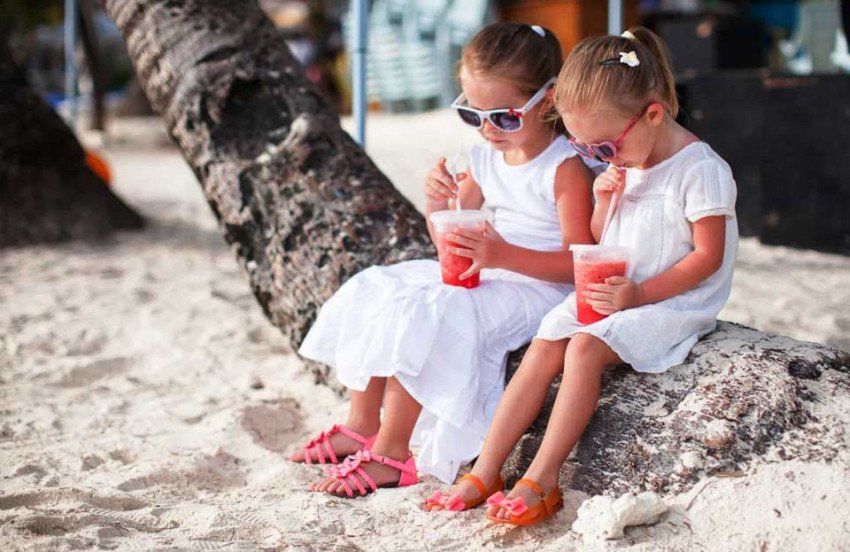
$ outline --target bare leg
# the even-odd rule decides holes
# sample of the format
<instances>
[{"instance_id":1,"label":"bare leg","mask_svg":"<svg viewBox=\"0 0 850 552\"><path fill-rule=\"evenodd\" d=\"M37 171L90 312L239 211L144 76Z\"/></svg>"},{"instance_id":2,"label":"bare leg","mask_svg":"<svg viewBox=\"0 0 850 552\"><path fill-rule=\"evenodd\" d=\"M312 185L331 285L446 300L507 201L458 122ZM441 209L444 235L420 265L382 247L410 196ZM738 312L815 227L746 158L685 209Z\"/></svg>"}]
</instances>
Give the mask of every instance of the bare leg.
<instances>
[{"instance_id":1,"label":"bare leg","mask_svg":"<svg viewBox=\"0 0 850 552\"><path fill-rule=\"evenodd\" d=\"M411 436L422 407L393 376L387 380L384 398L384 418L379 430L377 438L371 450L376 453L402 462L407 461ZM378 486L399 481L400 475L398 470L375 462L371 462L362 466ZM344 486L333 478L327 478L312 485L310 489L341 495L345 494Z\"/></svg>"},{"instance_id":2,"label":"bare leg","mask_svg":"<svg viewBox=\"0 0 850 552\"><path fill-rule=\"evenodd\" d=\"M348 416L344 426L366 437L370 437L379 431L380 423L380 411L385 389L387 378L372 378L364 391L350 391L350 403ZM360 443L341 433L337 433L329 438L331 446L339 459L354 453L363 447ZM297 462L304 462L304 453L302 449L290 456L290 460ZM311 449L311 457L315 463L318 456L316 448L321 447L321 451L326 457L326 452L320 443Z\"/></svg>"},{"instance_id":3,"label":"bare leg","mask_svg":"<svg viewBox=\"0 0 850 552\"><path fill-rule=\"evenodd\" d=\"M480 455L473 468L472 472L489 488L493 486L507 457L520 438L540 412L551 382L563 369L563 360L567 344L567 340L551 341L534 339L523 359L520 366L508 385L500 402ZM471 482L462 481L455 486L451 496L458 496L465 501L476 498L480 492Z\"/></svg>"},{"instance_id":4,"label":"bare leg","mask_svg":"<svg viewBox=\"0 0 850 552\"><path fill-rule=\"evenodd\" d=\"M577 334L570 341L566 349L563 378L542 444L524 477L536 481L547 493L557 485L559 470L584 431L597 405L601 384L601 376L606 366L620 362L619 358L604 342L588 334ZM528 506L536 505L540 500L527 486L519 485L510 492L508 498L522 496ZM507 519L509 515L507 511L496 507L488 507L488 514Z\"/></svg>"}]
</instances>

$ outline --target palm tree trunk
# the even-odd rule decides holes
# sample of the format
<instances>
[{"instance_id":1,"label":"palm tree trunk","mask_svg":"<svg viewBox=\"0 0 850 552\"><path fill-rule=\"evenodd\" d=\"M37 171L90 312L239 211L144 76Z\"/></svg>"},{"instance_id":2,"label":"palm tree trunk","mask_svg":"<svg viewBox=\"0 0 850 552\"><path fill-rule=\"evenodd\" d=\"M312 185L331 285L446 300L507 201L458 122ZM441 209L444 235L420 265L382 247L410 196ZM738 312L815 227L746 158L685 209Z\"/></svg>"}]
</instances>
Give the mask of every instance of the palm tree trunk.
<instances>
[{"instance_id":1,"label":"palm tree trunk","mask_svg":"<svg viewBox=\"0 0 850 552\"><path fill-rule=\"evenodd\" d=\"M423 218L341 128L336 114L306 77L269 20L252 0L105 0L106 9L122 31L139 79L154 110L163 115L170 133L200 181L210 205L248 275L255 296L271 321L282 329L295 347L300 343L315 318L319 306L348 278L368 266L435 256Z\"/></svg>"}]
</instances>

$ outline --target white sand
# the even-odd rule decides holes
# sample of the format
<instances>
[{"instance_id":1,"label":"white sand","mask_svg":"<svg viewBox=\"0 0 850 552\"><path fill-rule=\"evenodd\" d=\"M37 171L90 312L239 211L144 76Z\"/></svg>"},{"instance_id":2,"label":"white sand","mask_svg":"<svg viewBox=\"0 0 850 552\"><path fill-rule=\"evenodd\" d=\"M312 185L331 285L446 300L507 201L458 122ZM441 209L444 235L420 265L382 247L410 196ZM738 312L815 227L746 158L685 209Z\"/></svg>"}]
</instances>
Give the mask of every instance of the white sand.
<instances>
[{"instance_id":1,"label":"white sand","mask_svg":"<svg viewBox=\"0 0 850 552\"><path fill-rule=\"evenodd\" d=\"M670 510L656 526L626 529L624 538L606 543L585 541L569 529L583 495L567 492L567 508L551 523L532 529L491 528L480 510L456 515L424 513L417 505L437 487L434 479L408 489L383 491L368 499L346 500L305 492L318 469L286 463L280 454L343 416L347 404L325 387L316 386L259 309L220 234L195 180L175 151L158 147L162 133L149 121L138 127L120 126L106 152L116 174L116 189L147 216L151 227L143 233L121 235L103 245L74 244L0 251L0 545L0 549L150 548L325 550L475 550L479 549L556 550L612 548L634 550L841 550L850 542L850 477L847 446L830 464L775 461L754 466L740 477L710 478L682 496L666 497ZM850 258L769 247L744 239L732 298L723 317L803 339L848 344ZM452 150L454 141L472 141L472 136L460 133L451 113L370 118L371 151L377 162L421 206L420 179L404 180L404 175L422 175L435 156ZM850 422L850 401L838 401L843 418Z\"/></svg>"}]
</instances>

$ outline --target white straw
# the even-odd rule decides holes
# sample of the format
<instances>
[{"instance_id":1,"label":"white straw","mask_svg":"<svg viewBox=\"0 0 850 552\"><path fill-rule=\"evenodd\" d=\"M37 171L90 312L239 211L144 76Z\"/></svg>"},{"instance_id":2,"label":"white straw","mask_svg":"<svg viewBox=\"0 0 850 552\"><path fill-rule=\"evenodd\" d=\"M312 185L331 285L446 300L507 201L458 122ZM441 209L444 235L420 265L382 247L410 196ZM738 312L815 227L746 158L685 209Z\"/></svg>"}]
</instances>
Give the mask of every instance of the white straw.
<instances>
[{"instance_id":1,"label":"white straw","mask_svg":"<svg viewBox=\"0 0 850 552\"><path fill-rule=\"evenodd\" d=\"M452 175L453 182L458 186L457 175L461 170L462 157L463 153L459 146L451 160L451 167L450 171ZM455 210L459 213L462 209L459 194L459 189L455 199Z\"/></svg>"},{"instance_id":2,"label":"white straw","mask_svg":"<svg viewBox=\"0 0 850 552\"><path fill-rule=\"evenodd\" d=\"M616 193L612 195L612 196L603 226L602 233L598 244L603 244L611 220L616 209L617 204L620 198L620 194ZM622 171L621 167L617 167L618 169Z\"/></svg>"},{"instance_id":3,"label":"white straw","mask_svg":"<svg viewBox=\"0 0 850 552\"><path fill-rule=\"evenodd\" d=\"M606 234L611 220L613 215L616 208L616 204L619 199L619 194L615 193L612 197L611 202L607 211L605 220L603 226L602 233L600 239L599 244L603 244L605 239Z\"/></svg>"}]
</instances>

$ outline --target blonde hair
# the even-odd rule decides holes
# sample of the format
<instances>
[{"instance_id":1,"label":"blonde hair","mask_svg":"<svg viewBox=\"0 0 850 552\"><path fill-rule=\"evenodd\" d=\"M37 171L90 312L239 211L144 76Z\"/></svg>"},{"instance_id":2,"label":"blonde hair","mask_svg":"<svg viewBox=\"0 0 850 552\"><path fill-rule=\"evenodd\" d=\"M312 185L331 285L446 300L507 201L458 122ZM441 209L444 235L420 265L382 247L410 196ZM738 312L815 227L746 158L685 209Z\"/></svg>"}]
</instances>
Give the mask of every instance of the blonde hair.
<instances>
[{"instance_id":1,"label":"blonde hair","mask_svg":"<svg viewBox=\"0 0 850 552\"><path fill-rule=\"evenodd\" d=\"M679 107L674 78L667 48L661 38L644 27L634 27L622 36L604 36L588 38L580 42L568 56L558 77L555 92L555 104L560 112L579 110L592 110L604 103L614 106L625 115L633 116L653 100L662 102L672 117L676 117ZM618 61L621 52L632 52L636 54L639 64L633 67Z\"/></svg>"},{"instance_id":2,"label":"blonde hair","mask_svg":"<svg viewBox=\"0 0 850 552\"><path fill-rule=\"evenodd\" d=\"M459 74L462 68L473 75L505 81L515 86L530 97L551 79L557 76L563 62L560 42L549 29L511 22L500 22L486 26L477 33L464 48L457 69ZM541 119L560 132L564 132L563 126L551 102L545 99L541 111Z\"/></svg>"}]
</instances>

